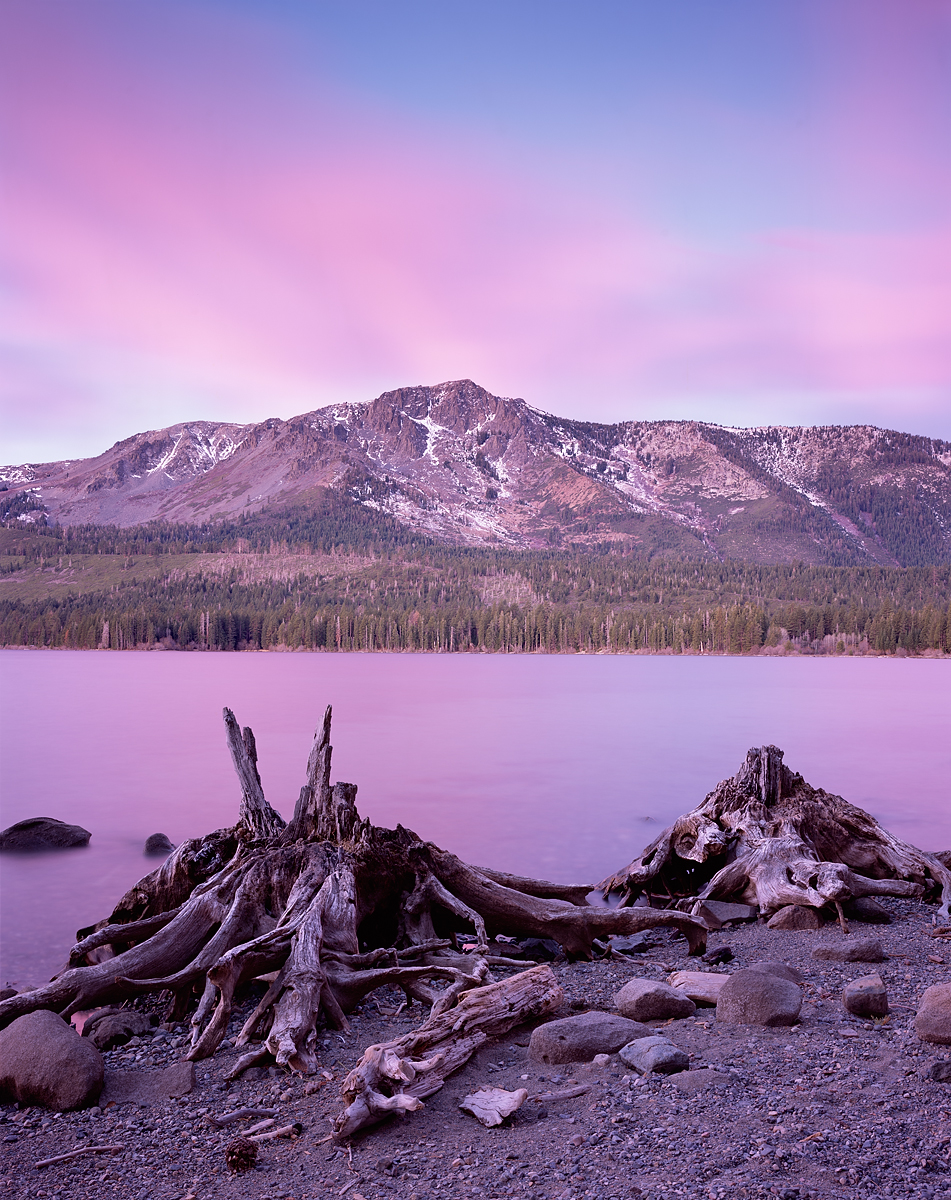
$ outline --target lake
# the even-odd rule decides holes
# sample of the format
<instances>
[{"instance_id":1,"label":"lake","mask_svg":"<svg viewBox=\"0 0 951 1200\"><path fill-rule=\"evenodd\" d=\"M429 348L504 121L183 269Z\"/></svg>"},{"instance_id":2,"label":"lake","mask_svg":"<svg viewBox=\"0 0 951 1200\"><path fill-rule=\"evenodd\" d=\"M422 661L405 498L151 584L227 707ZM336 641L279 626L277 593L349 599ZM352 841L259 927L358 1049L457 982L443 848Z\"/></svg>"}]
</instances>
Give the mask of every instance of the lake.
<instances>
[{"instance_id":1,"label":"lake","mask_svg":"<svg viewBox=\"0 0 951 1200\"><path fill-rule=\"evenodd\" d=\"M22 986L41 982L63 963L76 930L107 915L123 892L156 864L141 854L145 837L160 830L176 842L234 823L239 792L224 739L221 709L226 704L256 733L264 792L285 818L293 811L313 734L327 703L334 704L334 778L359 784L358 807L377 824L407 826L475 864L567 882L595 882L628 862L674 817L698 804L719 780L736 772L749 746L773 743L784 749L786 763L812 783L866 808L895 834L926 849L951 848L951 668L941 661L906 659L551 656L128 653L0 650L0 828L39 814L81 824L94 835L88 848L23 856L6 854L0 861L0 981Z\"/></svg>"}]
</instances>

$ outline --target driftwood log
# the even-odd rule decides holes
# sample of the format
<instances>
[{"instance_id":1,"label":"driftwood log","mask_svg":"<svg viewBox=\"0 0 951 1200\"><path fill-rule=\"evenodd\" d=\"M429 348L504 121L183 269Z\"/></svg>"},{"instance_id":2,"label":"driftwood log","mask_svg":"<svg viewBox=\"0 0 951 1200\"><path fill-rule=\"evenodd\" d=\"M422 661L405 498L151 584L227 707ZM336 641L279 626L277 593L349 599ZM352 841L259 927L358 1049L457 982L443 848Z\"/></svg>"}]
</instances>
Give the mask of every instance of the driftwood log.
<instances>
[{"instance_id":1,"label":"driftwood log","mask_svg":"<svg viewBox=\"0 0 951 1200\"><path fill-rule=\"evenodd\" d=\"M346 1029L348 1013L373 989L393 984L431 1009L421 1029L392 1045L371 1048L347 1081L339 1134L345 1136L391 1112L413 1108L486 1039L548 1009L559 992L547 967L495 983L487 939L496 934L554 938L571 957L591 957L594 940L666 925L686 936L691 954L705 950L706 928L682 911L604 907L588 903L589 887L567 887L473 867L401 827L386 830L358 817L355 785L331 782L331 712L328 708L308 759L306 782L288 824L269 804L262 789L253 734L224 709L227 739L242 793L237 825L182 843L159 868L132 886L107 919L79 932L66 968L47 985L0 1002L0 1027L30 1011L45 1007L64 1015L158 991L167 994L166 1020L191 1020L191 1060L212 1055L226 1034L238 987L262 975L277 975L236 1039L246 1049L231 1076L255 1063L273 1062L303 1074L315 1071L317 1031L325 1025ZM470 951L460 952L458 935L462 928Z\"/></svg>"},{"instance_id":2,"label":"driftwood log","mask_svg":"<svg viewBox=\"0 0 951 1200\"><path fill-rule=\"evenodd\" d=\"M633 904L642 895L665 898L665 904L688 911L704 899L741 901L756 906L764 916L788 905L836 908L841 919L841 905L850 899L871 896L919 896L928 892L940 895L939 919L948 921L951 898L951 872L941 856L921 851L891 835L869 814L840 797L812 787L783 764L783 752L773 745L751 749L737 774L721 782L700 805L665 829L632 863L598 885L605 894L619 896L622 906Z\"/></svg>"}]
</instances>

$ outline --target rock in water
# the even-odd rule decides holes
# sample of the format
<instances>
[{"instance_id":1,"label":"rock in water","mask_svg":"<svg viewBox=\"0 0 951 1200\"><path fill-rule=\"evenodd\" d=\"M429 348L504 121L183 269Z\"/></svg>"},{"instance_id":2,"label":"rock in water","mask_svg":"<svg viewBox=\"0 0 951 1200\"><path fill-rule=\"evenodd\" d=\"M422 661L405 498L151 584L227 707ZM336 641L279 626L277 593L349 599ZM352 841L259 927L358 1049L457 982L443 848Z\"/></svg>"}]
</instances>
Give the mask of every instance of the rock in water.
<instances>
[{"instance_id":1,"label":"rock in water","mask_svg":"<svg viewBox=\"0 0 951 1200\"><path fill-rule=\"evenodd\" d=\"M77 825L71 825L54 818L44 817L37 817L18 822L0 832L0 851L23 851L68 848L88 845L92 833Z\"/></svg>"},{"instance_id":2,"label":"rock in water","mask_svg":"<svg viewBox=\"0 0 951 1200\"><path fill-rule=\"evenodd\" d=\"M758 971L744 970L733 973L720 991L716 1009L717 1021L726 1024L748 1024L772 1027L791 1025L797 1022L801 1008L802 994L798 986L785 979Z\"/></svg>"},{"instance_id":3,"label":"rock in water","mask_svg":"<svg viewBox=\"0 0 951 1200\"><path fill-rule=\"evenodd\" d=\"M168 856L176 847L164 833L154 833L147 838L144 847L144 854L151 856Z\"/></svg>"},{"instance_id":4,"label":"rock in water","mask_svg":"<svg viewBox=\"0 0 951 1200\"><path fill-rule=\"evenodd\" d=\"M590 1012L555 1020L536 1028L532 1033L528 1053L533 1060L553 1065L574 1062L590 1062L598 1053L613 1053L635 1038L649 1034L649 1027L621 1016L600 1012Z\"/></svg>"},{"instance_id":5,"label":"rock in water","mask_svg":"<svg viewBox=\"0 0 951 1200\"><path fill-rule=\"evenodd\" d=\"M936 1044L951 1045L951 983L932 985L924 991L915 1022L915 1030L921 1040Z\"/></svg>"},{"instance_id":6,"label":"rock in water","mask_svg":"<svg viewBox=\"0 0 951 1200\"><path fill-rule=\"evenodd\" d=\"M685 994L660 981L645 979L633 979L621 988L615 997L615 1003L621 1015L634 1020L645 1021L654 1019L685 1018L693 1015L697 1005Z\"/></svg>"},{"instance_id":7,"label":"rock in water","mask_svg":"<svg viewBox=\"0 0 951 1200\"><path fill-rule=\"evenodd\" d=\"M98 1100L104 1081L104 1066L101 1054L87 1039L83 1039L58 1015L48 1010L40 1009L16 1019L0 1033L0 1092L23 1105L34 1105L60 1111L89 1107Z\"/></svg>"},{"instance_id":8,"label":"rock in water","mask_svg":"<svg viewBox=\"0 0 951 1200\"><path fill-rule=\"evenodd\" d=\"M664 1036L654 1035L633 1041L620 1049L619 1056L624 1063L642 1074L646 1074L652 1071L662 1074L672 1074L686 1070L689 1066L689 1056Z\"/></svg>"},{"instance_id":9,"label":"rock in water","mask_svg":"<svg viewBox=\"0 0 951 1200\"><path fill-rule=\"evenodd\" d=\"M880 975L875 974L854 980L847 984L843 990L843 1003L846 1010L853 1015L863 1018L884 1018L888 1013L889 1009L886 989Z\"/></svg>"}]
</instances>

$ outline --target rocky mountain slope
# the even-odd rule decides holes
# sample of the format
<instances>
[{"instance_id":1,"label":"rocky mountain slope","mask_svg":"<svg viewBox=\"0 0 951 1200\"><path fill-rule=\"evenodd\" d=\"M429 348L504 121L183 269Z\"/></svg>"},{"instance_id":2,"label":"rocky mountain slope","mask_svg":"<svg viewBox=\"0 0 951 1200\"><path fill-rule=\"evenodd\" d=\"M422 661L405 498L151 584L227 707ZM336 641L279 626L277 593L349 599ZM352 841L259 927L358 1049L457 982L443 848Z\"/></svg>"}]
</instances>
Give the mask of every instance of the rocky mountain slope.
<instances>
[{"instance_id":1,"label":"rocky mountain slope","mask_svg":"<svg viewBox=\"0 0 951 1200\"><path fill-rule=\"evenodd\" d=\"M0 513L7 522L109 523L127 527L156 519L194 524L255 513L268 506L309 503L329 487L433 537L457 545L501 544L520 548L622 542L642 552L769 562L850 563L917 565L951 561L951 443L867 426L733 428L688 421L582 422L551 416L518 399L500 398L467 380L388 391L370 403L332 405L285 421L273 419L249 425L195 421L134 435L92 459L0 468Z\"/></svg>"}]
</instances>

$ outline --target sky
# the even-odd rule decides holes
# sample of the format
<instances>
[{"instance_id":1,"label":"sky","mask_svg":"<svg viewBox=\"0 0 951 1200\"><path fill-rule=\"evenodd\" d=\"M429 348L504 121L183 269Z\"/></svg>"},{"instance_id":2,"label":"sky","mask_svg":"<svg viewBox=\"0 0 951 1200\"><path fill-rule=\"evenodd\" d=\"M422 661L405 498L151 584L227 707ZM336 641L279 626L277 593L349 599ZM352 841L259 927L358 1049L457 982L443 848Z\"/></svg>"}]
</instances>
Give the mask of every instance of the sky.
<instances>
[{"instance_id":1,"label":"sky","mask_svg":"<svg viewBox=\"0 0 951 1200\"><path fill-rule=\"evenodd\" d=\"M253 421L371 397L400 386L467 378L556 414L594 420L695 419L735 425L869 423L951 439L951 0L502 0L0 0L0 393L4 463L91 456L131 433L192 419Z\"/></svg>"}]
</instances>

